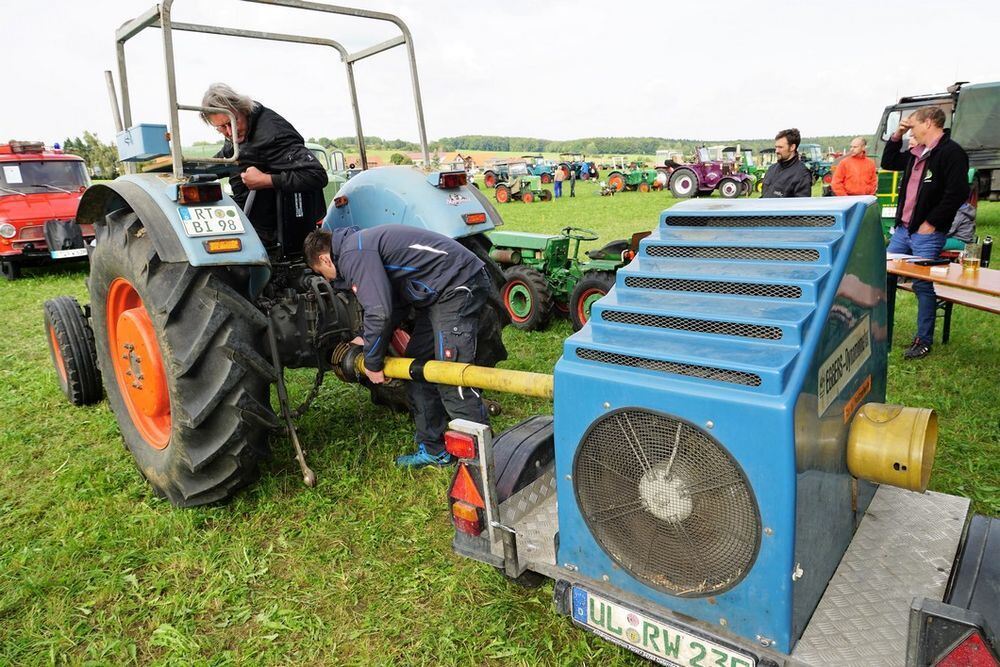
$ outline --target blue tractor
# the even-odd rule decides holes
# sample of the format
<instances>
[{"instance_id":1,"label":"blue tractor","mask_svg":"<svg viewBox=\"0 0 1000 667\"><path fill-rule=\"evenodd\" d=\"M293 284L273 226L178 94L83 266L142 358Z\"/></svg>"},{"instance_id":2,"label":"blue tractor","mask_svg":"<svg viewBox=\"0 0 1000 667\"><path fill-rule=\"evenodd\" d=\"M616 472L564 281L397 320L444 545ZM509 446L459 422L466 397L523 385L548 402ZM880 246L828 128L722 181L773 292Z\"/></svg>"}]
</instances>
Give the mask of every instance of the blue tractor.
<instances>
[{"instance_id":1,"label":"blue tractor","mask_svg":"<svg viewBox=\"0 0 1000 667\"><path fill-rule=\"evenodd\" d=\"M90 249L89 305L84 309L70 296L46 301L45 318L50 349L63 391L74 404L96 403L105 392L126 444L156 494L181 507L224 501L257 477L259 461L269 454L268 433L283 427L292 443L306 483L313 486L316 477L306 464L292 421L306 406L291 410L283 378L283 368L316 367L316 390L335 357L360 330L360 310L350 292L339 292L305 266L300 248L293 248L279 212L277 243L265 247L245 213L223 189L219 178L238 158L210 158L186 159L182 153L178 112L226 111L178 103L174 71L173 35L176 30L331 46L346 65L363 170L340 187L323 225L357 225L363 228L390 222L419 226L453 236L485 260L500 285L503 273L488 257L489 242L483 234L502 222L490 202L467 182L466 172L425 172L407 166L369 170L356 98L353 62L402 45L408 58L424 160L428 154L412 41L406 25L394 15L313 3L296 9L389 22L400 30L395 39L352 53L333 40L170 21L173 0L165 0L116 32L122 101L120 117L111 72L107 73L126 176L90 187L82 198L78 219L96 228L96 241ZM124 58L124 43L149 28L161 29L166 65L170 126L133 125ZM488 364L504 354L499 340L502 305L479 339L495 358L476 360ZM137 173L136 163L171 155L172 173ZM394 402L406 394L390 387L371 392L376 402ZM271 408L271 384L276 383L280 409Z\"/></svg>"}]
</instances>

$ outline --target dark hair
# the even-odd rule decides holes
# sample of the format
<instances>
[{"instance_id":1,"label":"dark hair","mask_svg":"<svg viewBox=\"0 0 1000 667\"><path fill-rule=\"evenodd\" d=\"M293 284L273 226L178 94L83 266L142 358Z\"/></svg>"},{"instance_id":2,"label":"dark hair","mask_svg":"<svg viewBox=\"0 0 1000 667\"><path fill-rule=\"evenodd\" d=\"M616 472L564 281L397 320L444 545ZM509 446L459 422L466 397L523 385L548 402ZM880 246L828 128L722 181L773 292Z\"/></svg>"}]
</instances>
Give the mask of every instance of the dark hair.
<instances>
[{"instance_id":1,"label":"dark hair","mask_svg":"<svg viewBox=\"0 0 1000 667\"><path fill-rule=\"evenodd\" d=\"M918 108L912 115L920 122L930 120L936 126L943 129L946 120L944 112L941 108L935 105L929 105Z\"/></svg>"},{"instance_id":2,"label":"dark hair","mask_svg":"<svg viewBox=\"0 0 1000 667\"><path fill-rule=\"evenodd\" d=\"M776 133L775 140L785 138L789 145L794 145L796 150L797 150L801 142L801 134L797 128L789 128Z\"/></svg>"},{"instance_id":3,"label":"dark hair","mask_svg":"<svg viewBox=\"0 0 1000 667\"><path fill-rule=\"evenodd\" d=\"M332 244L332 234L328 231L320 229L312 232L307 236L304 242L303 249L304 257L308 266L313 267L322 255L330 253Z\"/></svg>"}]
</instances>

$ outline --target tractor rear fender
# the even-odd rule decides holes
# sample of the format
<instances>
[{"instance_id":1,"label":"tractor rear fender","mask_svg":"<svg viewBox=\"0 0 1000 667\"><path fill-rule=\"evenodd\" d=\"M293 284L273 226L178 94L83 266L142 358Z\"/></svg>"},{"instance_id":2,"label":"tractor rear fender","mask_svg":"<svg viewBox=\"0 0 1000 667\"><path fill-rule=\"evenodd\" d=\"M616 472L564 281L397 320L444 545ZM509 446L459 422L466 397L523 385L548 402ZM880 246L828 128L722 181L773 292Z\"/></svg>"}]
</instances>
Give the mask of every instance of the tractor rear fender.
<instances>
[{"instance_id":1,"label":"tractor rear fender","mask_svg":"<svg viewBox=\"0 0 1000 667\"><path fill-rule=\"evenodd\" d=\"M189 237L182 222L182 215L189 215L192 208L177 204L177 181L169 176L149 174L123 176L111 182L94 185L87 190L81 200L77 215L78 222L94 224L98 231L114 219L108 215L121 210L133 210L147 231L162 262L186 262L193 266L226 266L239 265L260 266L269 275L269 262L267 252L250 222L230 196L223 194L223 198L201 208L211 208L215 220L239 220L244 231L206 236ZM236 238L240 240L240 249L232 252L209 253L206 247L207 239ZM263 284L267 279L267 275L255 276L255 283Z\"/></svg>"},{"instance_id":2,"label":"tractor rear fender","mask_svg":"<svg viewBox=\"0 0 1000 667\"><path fill-rule=\"evenodd\" d=\"M500 216L485 196L475 187L468 185L451 188L440 188L432 184L434 173L429 175L414 167L396 166L377 168L362 172L348 181L339 192L338 198L329 208L323 227L329 230L354 225L363 229L389 223L413 226L437 232L456 239L487 232L502 224ZM475 222L483 213L485 218L484 222Z\"/></svg>"}]
</instances>

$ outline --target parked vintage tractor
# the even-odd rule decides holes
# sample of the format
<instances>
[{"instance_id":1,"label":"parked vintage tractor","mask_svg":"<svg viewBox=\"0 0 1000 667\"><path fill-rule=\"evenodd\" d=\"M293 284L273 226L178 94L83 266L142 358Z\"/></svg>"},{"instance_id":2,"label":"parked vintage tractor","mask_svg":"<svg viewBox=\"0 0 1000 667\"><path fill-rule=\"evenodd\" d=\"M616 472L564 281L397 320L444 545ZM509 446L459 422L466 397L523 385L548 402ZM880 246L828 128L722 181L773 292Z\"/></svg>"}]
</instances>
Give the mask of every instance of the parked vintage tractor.
<instances>
[{"instance_id":1,"label":"parked vintage tractor","mask_svg":"<svg viewBox=\"0 0 1000 667\"><path fill-rule=\"evenodd\" d=\"M559 162L558 167L563 170L567 180L570 178L571 172L575 172L577 178L583 180L599 178L599 170L597 164L593 161L587 161L585 155L578 153L561 153L559 156ZM585 174L583 168L586 164L587 168Z\"/></svg>"},{"instance_id":2,"label":"parked vintage tractor","mask_svg":"<svg viewBox=\"0 0 1000 667\"><path fill-rule=\"evenodd\" d=\"M456 419L446 437L448 451L460 459L448 491L454 551L527 586L552 579L554 608L574 625L659 664L688 667L997 666L1000 622L1000 519L970 514L970 499L928 491L937 439L937 418L931 409L886 404L888 355L885 300L886 269L876 199L871 197L683 202L663 212L654 234L642 240L634 259L619 270L611 293L593 303L588 324L566 340L551 381L554 414L533 416L494 437L489 426ZM502 627L482 645L512 640Z\"/></svg>"},{"instance_id":3,"label":"parked vintage tractor","mask_svg":"<svg viewBox=\"0 0 1000 667\"><path fill-rule=\"evenodd\" d=\"M77 209L84 191L90 184L84 161L78 156L65 153L60 149L46 147L42 142L10 141L0 146L0 273L7 280L17 280L23 266L36 266L53 262L78 260L87 257L86 243L93 239L94 231L92 225L79 225L76 219Z\"/></svg>"},{"instance_id":4,"label":"parked vintage tractor","mask_svg":"<svg viewBox=\"0 0 1000 667\"><path fill-rule=\"evenodd\" d=\"M97 402L105 392L127 447L156 494L181 507L226 500L257 477L259 461L268 455L271 431L284 429L291 442L305 482L312 487L316 476L306 463L292 420L314 399L326 372L334 369L342 379L357 381L358 347L348 343L360 330L360 310L350 290L337 291L303 264L301 250L285 243L292 230L285 228L278 199L277 243L265 247L243 210L225 193L215 173L238 160L238 143L233 158L183 158L178 111L226 111L178 103L173 66L173 31L314 44L337 50L350 75L354 61L403 45L416 98L416 116L423 153L428 154L412 42L406 24L392 15L314 3L296 9L393 23L400 29L397 38L351 53L332 40L171 21L172 0L163 2L117 30L119 72L126 72L124 43L150 28L159 29L166 58L170 126L133 125L128 85L121 81L122 119L108 72L121 155L129 173L113 181L92 186L84 193L77 216L81 226L94 225L96 236L88 284L91 304L83 308L70 296L45 302L46 334L62 390L75 405ZM451 235L482 258L499 286L504 276L490 257L486 233L502 222L489 200L468 184L465 171L428 173L414 167L388 167L360 172L342 186L323 223L327 228L354 225L367 229L390 220ZM483 309L477 361L488 366L503 356L498 317L507 315L500 304ZM284 368L316 367L315 388L298 410L292 410L284 382ZM169 154L173 160L171 173L135 173L135 162ZM370 385L375 402L406 403L400 386ZM355 120L362 168L368 165L359 117ZM271 408L271 385L276 384L279 409ZM353 75L348 77L351 102L357 108ZM397 337L405 338L405 321Z\"/></svg>"},{"instance_id":5,"label":"parked vintage tractor","mask_svg":"<svg viewBox=\"0 0 1000 667\"><path fill-rule=\"evenodd\" d=\"M812 143L804 143L799 146L799 154L802 161L812 174L813 184L821 180L826 184L832 183L832 171L831 173L832 160L828 159L824 153L820 145Z\"/></svg>"},{"instance_id":6,"label":"parked vintage tractor","mask_svg":"<svg viewBox=\"0 0 1000 667\"><path fill-rule=\"evenodd\" d=\"M553 311L568 313L576 331L589 319L592 303L608 292L614 281L615 271L630 260L639 241L646 233L636 233L630 241L623 240L611 242L600 248L587 251L588 262L579 260L580 243L598 240L598 235L590 230L566 226L558 235L498 230L491 232L490 239L493 245L490 256L505 269L506 282L500 295L514 326L527 331L542 329L548 324Z\"/></svg>"},{"instance_id":7,"label":"parked vintage tractor","mask_svg":"<svg viewBox=\"0 0 1000 667\"><path fill-rule=\"evenodd\" d=\"M554 178L554 172L557 167L555 162L545 158L541 155L526 155L521 157L525 162L531 175L539 177L542 184L548 184L553 182Z\"/></svg>"},{"instance_id":8,"label":"parked vintage tractor","mask_svg":"<svg viewBox=\"0 0 1000 667\"><path fill-rule=\"evenodd\" d=\"M616 169L610 172L607 177L608 186L613 187L617 192L628 191L648 192L661 187L657 178L659 171L654 168L635 168L624 170Z\"/></svg>"},{"instance_id":9,"label":"parked vintage tractor","mask_svg":"<svg viewBox=\"0 0 1000 667\"><path fill-rule=\"evenodd\" d=\"M670 176L669 187L673 195L678 198L688 198L696 196L709 196L717 189L723 198L734 198L749 192L749 185L744 185L750 180L749 176L734 169L733 164L709 159L708 151L705 147L697 149L695 162L691 164L667 164L674 169Z\"/></svg>"}]
</instances>

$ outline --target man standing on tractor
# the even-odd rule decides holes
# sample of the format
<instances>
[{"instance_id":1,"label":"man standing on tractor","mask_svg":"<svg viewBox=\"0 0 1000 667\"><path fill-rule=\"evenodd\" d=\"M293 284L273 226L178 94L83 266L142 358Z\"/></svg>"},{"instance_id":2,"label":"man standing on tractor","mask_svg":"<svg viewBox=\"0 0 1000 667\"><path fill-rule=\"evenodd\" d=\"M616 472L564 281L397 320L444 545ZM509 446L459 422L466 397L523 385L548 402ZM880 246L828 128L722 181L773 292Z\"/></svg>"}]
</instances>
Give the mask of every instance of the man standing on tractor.
<instances>
[{"instance_id":1,"label":"man standing on tractor","mask_svg":"<svg viewBox=\"0 0 1000 667\"><path fill-rule=\"evenodd\" d=\"M480 310L490 307L488 302L493 285L481 260L455 240L435 232L392 223L362 230L355 227L313 231L305 240L304 254L309 267L341 289L352 289L364 311L363 334L351 342L363 346L365 374L373 384L385 383L384 360L392 335L402 317L413 307L416 317L405 355L421 361L475 362ZM419 380L408 383L415 422L416 452L396 458L397 465L410 468L449 465L454 459L445 449L443 437L450 417L488 424L488 417L478 388L434 385Z\"/></svg>"},{"instance_id":2,"label":"man standing on tractor","mask_svg":"<svg viewBox=\"0 0 1000 667\"><path fill-rule=\"evenodd\" d=\"M887 248L887 253L900 253L928 259L937 259L959 209L969 196L968 173L968 156L961 146L949 138L944 129L945 115L940 106L928 105L918 109L901 122L886 144L881 163L883 169L905 172L899 183L895 229ZM927 356L931 351L936 315L936 298L933 282L914 279L913 288L918 303L916 335L911 345L904 353L904 359L917 359ZM902 147L902 138L908 131L917 144L905 152Z\"/></svg>"},{"instance_id":3,"label":"man standing on tractor","mask_svg":"<svg viewBox=\"0 0 1000 667\"><path fill-rule=\"evenodd\" d=\"M774 146L775 154L778 161L769 168L764 177L761 198L811 197L812 179L811 171L802 163L798 153L798 148L801 142L801 136L798 129L793 128L780 131L776 136Z\"/></svg>"},{"instance_id":4,"label":"man standing on tractor","mask_svg":"<svg viewBox=\"0 0 1000 667\"><path fill-rule=\"evenodd\" d=\"M851 141L849 153L836 166L833 177L832 184L833 193L837 196L866 195L875 195L877 188L877 176L875 164L866 154L867 143L864 137L856 137Z\"/></svg>"},{"instance_id":5,"label":"man standing on tractor","mask_svg":"<svg viewBox=\"0 0 1000 667\"><path fill-rule=\"evenodd\" d=\"M213 83L202 98L202 106L228 109L235 115L237 126L233 129L229 115L222 113L202 112L202 119L225 136L225 144L216 157L232 157L234 140L239 146L239 172L230 177L233 198L244 210L264 244L270 246L282 241L284 252L297 253L301 251L304 238L326 214L326 203L322 192L328 181L326 171L310 150L305 147L303 137L283 117L247 96L238 93L225 83ZM248 202L251 192L255 192L251 207Z\"/></svg>"}]
</instances>

